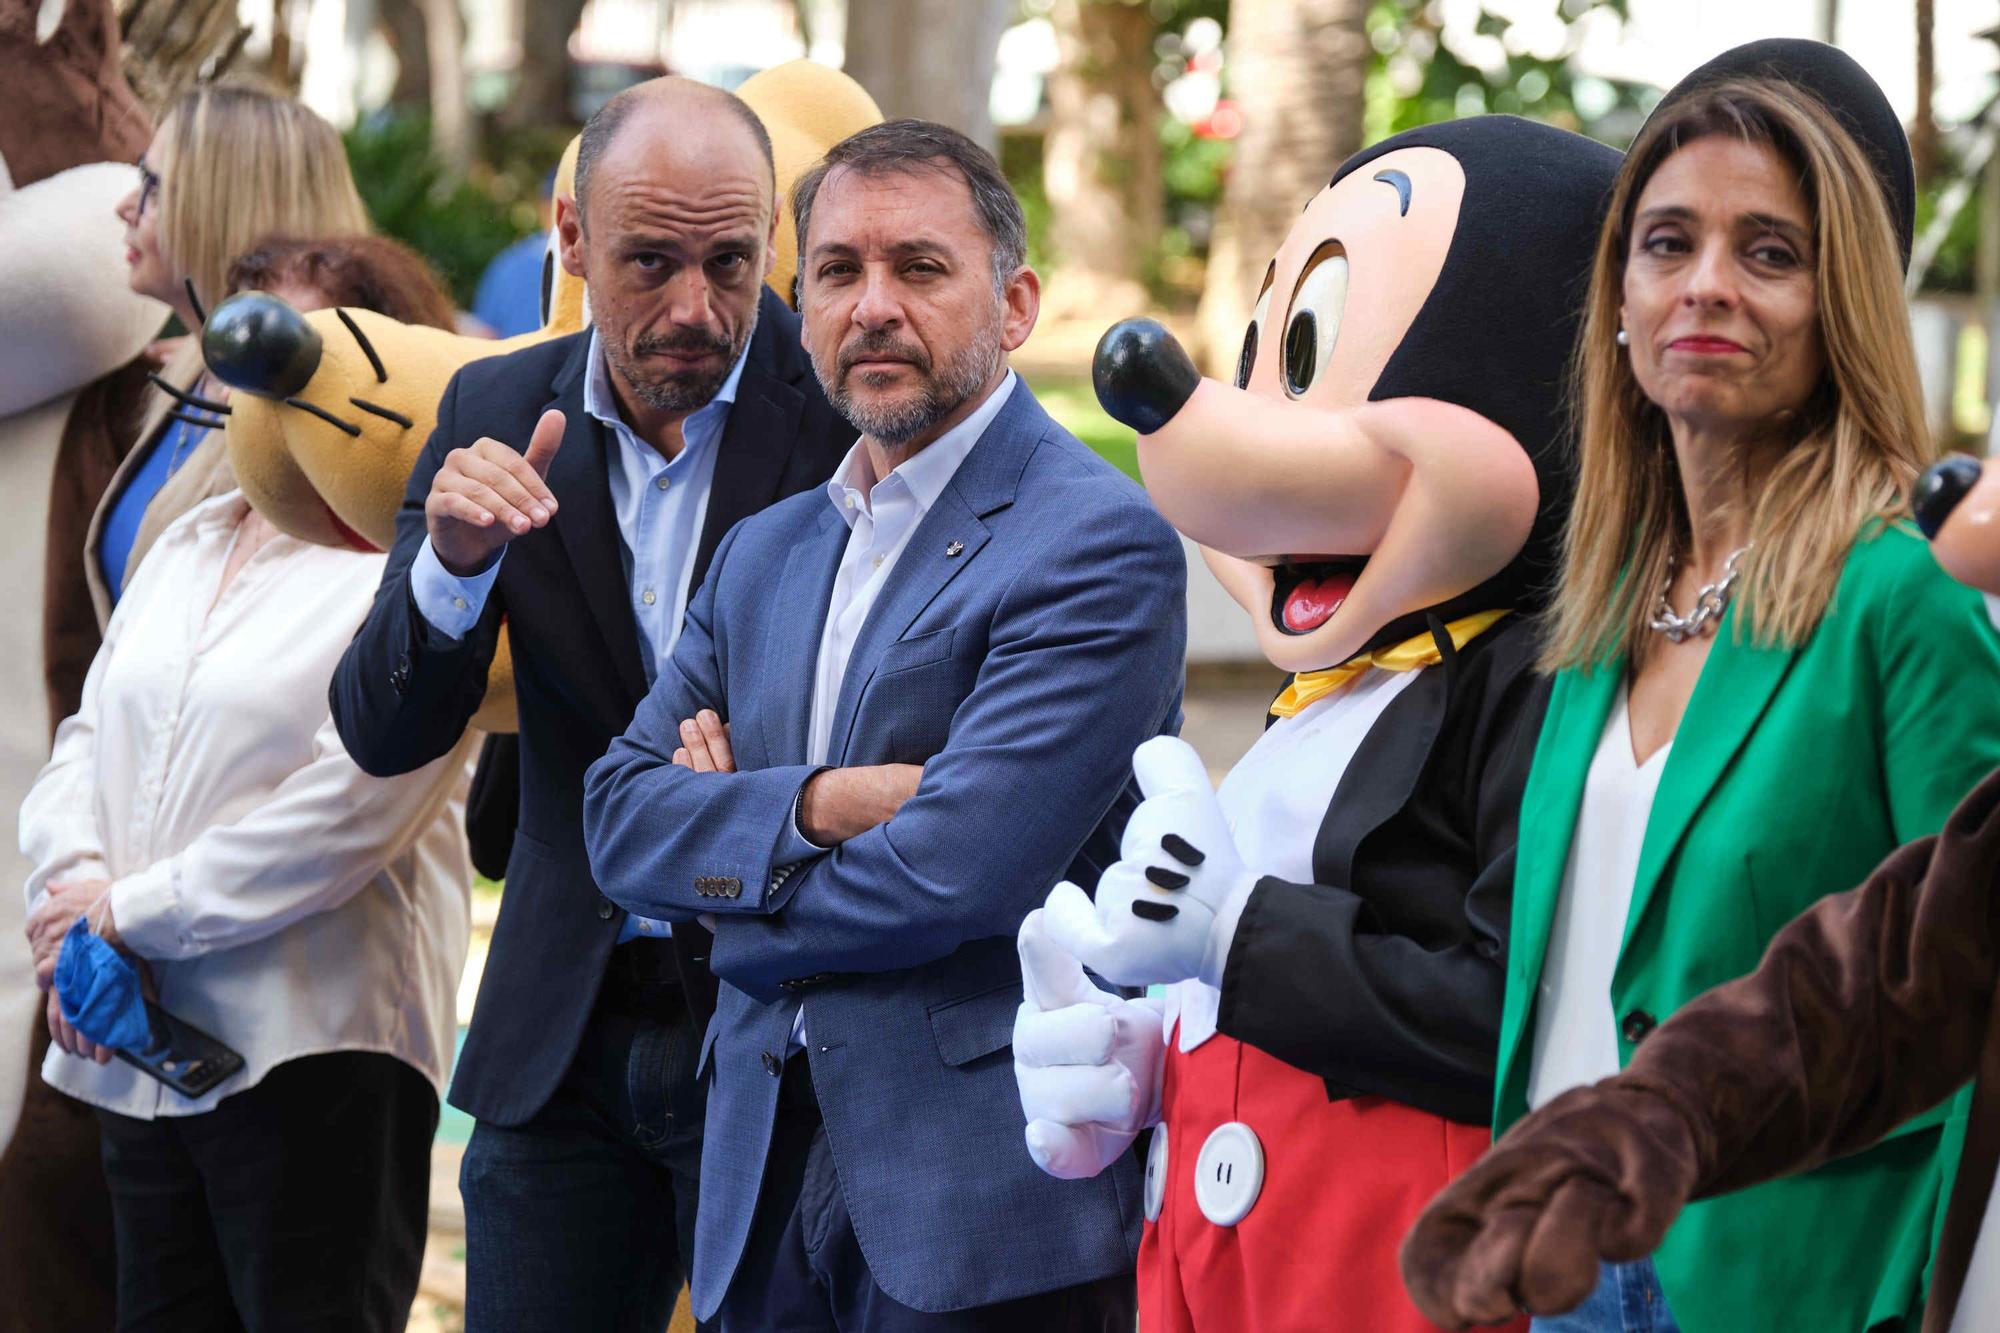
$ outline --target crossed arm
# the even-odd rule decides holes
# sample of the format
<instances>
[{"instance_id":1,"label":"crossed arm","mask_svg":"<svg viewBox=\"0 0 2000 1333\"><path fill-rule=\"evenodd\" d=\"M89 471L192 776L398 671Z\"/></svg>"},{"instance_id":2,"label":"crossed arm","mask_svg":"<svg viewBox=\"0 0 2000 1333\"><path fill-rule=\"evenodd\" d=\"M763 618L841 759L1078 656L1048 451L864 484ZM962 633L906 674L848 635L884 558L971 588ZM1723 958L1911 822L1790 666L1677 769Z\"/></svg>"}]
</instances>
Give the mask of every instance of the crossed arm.
<instances>
[{"instance_id":1,"label":"crossed arm","mask_svg":"<svg viewBox=\"0 0 2000 1333\"><path fill-rule=\"evenodd\" d=\"M637 913L674 918L713 911L719 928L710 962L717 974L760 999L776 998L780 981L823 972L877 972L909 968L944 957L969 940L1008 935L1063 871L1128 782L1130 751L1177 717L1185 616L1182 556L1166 531L1135 533L1131 523L1099 523L1064 531L1060 549L1030 563L1001 599L988 630L989 653L953 720L947 746L926 764L915 792L886 820L846 838L831 850L788 865L784 849L797 800L817 770L806 764L727 774L676 765L683 723L708 710L728 721L714 600L737 532L730 534L692 608L674 656L628 730L587 778L585 821L594 874L607 895ZM738 896L716 897L699 886L729 880L741 884Z\"/></svg>"}]
</instances>

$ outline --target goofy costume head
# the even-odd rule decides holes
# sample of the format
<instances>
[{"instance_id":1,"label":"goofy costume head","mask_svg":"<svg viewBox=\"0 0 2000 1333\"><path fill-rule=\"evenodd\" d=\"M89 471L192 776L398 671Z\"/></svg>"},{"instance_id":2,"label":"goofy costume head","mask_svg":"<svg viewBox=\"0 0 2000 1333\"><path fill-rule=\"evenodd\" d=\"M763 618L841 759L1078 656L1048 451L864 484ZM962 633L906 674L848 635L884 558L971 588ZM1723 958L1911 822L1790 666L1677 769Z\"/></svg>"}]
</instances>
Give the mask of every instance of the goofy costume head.
<instances>
[{"instance_id":1,"label":"goofy costume head","mask_svg":"<svg viewBox=\"0 0 2000 1333\"><path fill-rule=\"evenodd\" d=\"M1165 330L1143 320L1113 327L1099 346L1094 378L1106 410L1140 431L1139 459L1147 490L1251 617L1266 657L1293 673L1264 735L1214 793L1196 754L1178 739L1150 741L1134 758L1144 800L1094 898L1063 884L1021 930L1027 991L1015 1043L1031 1153L1058 1176L1094 1173L1153 1124L1139 1278L1142 1325L1167 1330L1316 1326L1334 1308L1348 1327L1428 1329L1396 1282L1397 1225L1485 1148L1520 795L1544 701L1526 617L1550 568L1570 495L1571 449L1561 395L1591 253L1618 154L1573 134L1513 118L1487 117L1411 130L1353 157L1306 208L1268 268L1232 384L1203 379ZM1170 984L1163 1010L1097 990L1082 968L1122 985Z\"/></svg>"}]
</instances>

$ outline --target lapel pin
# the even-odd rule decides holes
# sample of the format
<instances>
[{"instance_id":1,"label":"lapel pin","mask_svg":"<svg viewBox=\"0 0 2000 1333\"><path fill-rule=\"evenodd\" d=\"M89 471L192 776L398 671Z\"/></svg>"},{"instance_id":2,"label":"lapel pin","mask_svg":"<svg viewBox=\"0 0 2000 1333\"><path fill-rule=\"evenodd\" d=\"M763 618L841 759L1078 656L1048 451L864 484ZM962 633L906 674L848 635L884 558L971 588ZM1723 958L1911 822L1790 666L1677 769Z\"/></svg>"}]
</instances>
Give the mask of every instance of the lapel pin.
<instances>
[{"instance_id":1,"label":"lapel pin","mask_svg":"<svg viewBox=\"0 0 2000 1333\"><path fill-rule=\"evenodd\" d=\"M945 553L947 557L956 557L961 554L964 549L964 544L960 541L955 540L949 543Z\"/></svg>"}]
</instances>

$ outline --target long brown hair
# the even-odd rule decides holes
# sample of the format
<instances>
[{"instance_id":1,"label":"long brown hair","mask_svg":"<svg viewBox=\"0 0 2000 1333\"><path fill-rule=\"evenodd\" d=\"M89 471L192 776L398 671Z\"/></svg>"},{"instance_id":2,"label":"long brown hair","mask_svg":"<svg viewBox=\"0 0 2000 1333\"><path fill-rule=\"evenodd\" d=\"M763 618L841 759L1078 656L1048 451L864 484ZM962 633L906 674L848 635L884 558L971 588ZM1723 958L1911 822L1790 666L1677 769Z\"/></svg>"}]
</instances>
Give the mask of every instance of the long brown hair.
<instances>
[{"instance_id":1,"label":"long brown hair","mask_svg":"<svg viewBox=\"0 0 2000 1333\"><path fill-rule=\"evenodd\" d=\"M1690 523L1667 419L1645 396L1616 341L1636 201L1655 171L1673 152L1698 139L1724 134L1769 147L1796 172L1811 213L1820 334L1826 357L1822 378L1782 438L1756 444L1761 481L1747 517L1751 543L1734 600L1736 634L1759 644L1799 645L1825 615L1854 539L1871 516L1891 517L1905 510L1917 475L1937 454L1928 432L1902 291L1898 244L1882 190L1866 156L1826 107L1807 91L1774 79L1737 79L1713 85L1656 114L1636 140L1615 183L1596 257L1573 373L1573 397L1580 414L1580 474L1542 661L1548 670L1598 666L1621 656L1641 656L1651 640L1647 623L1676 553L1690 548Z\"/></svg>"},{"instance_id":2,"label":"long brown hair","mask_svg":"<svg viewBox=\"0 0 2000 1333\"><path fill-rule=\"evenodd\" d=\"M424 325L450 331L455 328L455 309L431 267L411 249L385 236L350 235L324 238L268 237L232 261L225 286L232 293L248 289L271 290L289 284L321 292L329 305L372 310L404 324Z\"/></svg>"}]
</instances>

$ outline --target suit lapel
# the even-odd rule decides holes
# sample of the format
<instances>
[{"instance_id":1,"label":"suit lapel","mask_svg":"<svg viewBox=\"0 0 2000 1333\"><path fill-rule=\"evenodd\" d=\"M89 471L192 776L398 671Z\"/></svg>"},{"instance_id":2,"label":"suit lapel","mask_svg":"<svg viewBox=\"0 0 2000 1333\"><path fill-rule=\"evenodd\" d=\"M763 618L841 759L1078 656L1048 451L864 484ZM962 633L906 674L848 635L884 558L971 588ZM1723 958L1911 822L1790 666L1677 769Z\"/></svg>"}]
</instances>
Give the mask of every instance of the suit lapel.
<instances>
[{"instance_id":1,"label":"suit lapel","mask_svg":"<svg viewBox=\"0 0 2000 1333\"><path fill-rule=\"evenodd\" d=\"M899 639L920 614L962 570L970 565L990 539L990 532L953 485L948 485L914 531L862 626L848 660L829 737L829 762L843 763L859 700L884 650Z\"/></svg>"},{"instance_id":2,"label":"suit lapel","mask_svg":"<svg viewBox=\"0 0 2000 1333\"><path fill-rule=\"evenodd\" d=\"M620 537L608 485L608 432L583 409L583 372L590 342L588 334L579 336L578 348L555 383L557 397L548 405L565 411L566 423L563 445L550 465L548 484L561 506L552 524L575 571L584 602L596 623L620 681L632 701L643 699L648 689L635 623L628 601L628 581L619 551Z\"/></svg>"},{"instance_id":3,"label":"suit lapel","mask_svg":"<svg viewBox=\"0 0 2000 1333\"><path fill-rule=\"evenodd\" d=\"M971 564L992 536L983 518L1012 503L1028 460L1052 423L1024 383L1017 380L1009 391L1009 397L977 441L910 538L861 629L848 661L829 738L829 763L843 763L860 699L884 650L898 639L957 575Z\"/></svg>"},{"instance_id":4,"label":"suit lapel","mask_svg":"<svg viewBox=\"0 0 2000 1333\"><path fill-rule=\"evenodd\" d=\"M770 603L774 611L762 669L767 688L760 688L759 696L767 702L758 710L769 762L773 766L804 764L808 757L810 718L821 639L835 576L850 531L829 503L819 508L817 517L792 547Z\"/></svg>"},{"instance_id":5,"label":"suit lapel","mask_svg":"<svg viewBox=\"0 0 2000 1333\"><path fill-rule=\"evenodd\" d=\"M1509 944L1513 970L1530 995L1539 981L1589 770L1627 667L1622 657L1587 671L1565 671L1556 678L1546 724L1537 746L1518 836L1513 924Z\"/></svg>"},{"instance_id":6,"label":"suit lapel","mask_svg":"<svg viewBox=\"0 0 2000 1333\"><path fill-rule=\"evenodd\" d=\"M1716 639L1674 738L1648 821L1620 952L1629 946L1666 869L1696 816L1759 721L1796 658L1796 650L1734 642L1734 611L1732 607L1716 627Z\"/></svg>"}]
</instances>

